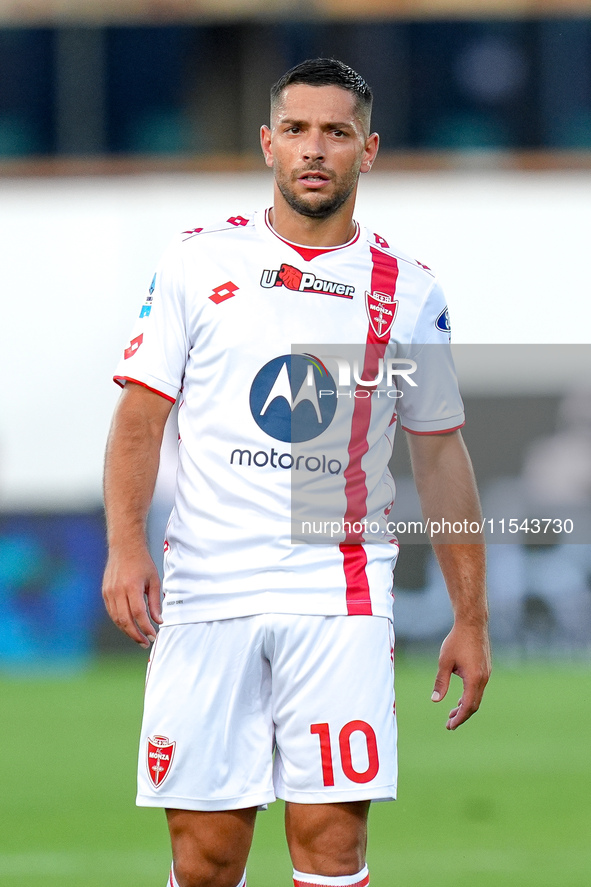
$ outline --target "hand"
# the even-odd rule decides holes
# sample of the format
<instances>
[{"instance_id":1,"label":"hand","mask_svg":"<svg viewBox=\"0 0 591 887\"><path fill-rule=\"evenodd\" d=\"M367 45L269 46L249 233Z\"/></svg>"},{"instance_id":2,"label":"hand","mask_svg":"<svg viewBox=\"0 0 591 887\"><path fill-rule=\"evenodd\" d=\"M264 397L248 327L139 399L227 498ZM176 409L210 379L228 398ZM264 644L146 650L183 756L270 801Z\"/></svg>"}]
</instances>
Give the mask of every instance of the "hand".
<instances>
[{"instance_id":1,"label":"hand","mask_svg":"<svg viewBox=\"0 0 591 887\"><path fill-rule=\"evenodd\" d=\"M149 617L157 624L161 624L160 582L157 569L145 546L137 546L131 550L127 548L124 552L111 552L107 564L103 581L103 597L107 611L115 624L134 641L144 648L148 648L155 640L155 632Z\"/></svg>"},{"instance_id":2,"label":"hand","mask_svg":"<svg viewBox=\"0 0 591 887\"><path fill-rule=\"evenodd\" d=\"M489 638L485 628L470 627L455 625L442 644L432 700L437 703L446 696L452 674L457 674L463 681L463 692L457 706L451 710L446 725L447 730L454 730L472 716L478 709L491 672L491 659Z\"/></svg>"}]
</instances>

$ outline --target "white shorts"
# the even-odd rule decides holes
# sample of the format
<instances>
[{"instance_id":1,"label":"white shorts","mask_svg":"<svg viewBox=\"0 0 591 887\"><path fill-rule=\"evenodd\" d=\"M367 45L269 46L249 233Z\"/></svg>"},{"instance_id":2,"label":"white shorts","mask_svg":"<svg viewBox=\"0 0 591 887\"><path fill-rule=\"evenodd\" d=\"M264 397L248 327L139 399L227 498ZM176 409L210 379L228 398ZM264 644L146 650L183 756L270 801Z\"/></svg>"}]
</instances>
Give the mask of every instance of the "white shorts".
<instances>
[{"instance_id":1,"label":"white shorts","mask_svg":"<svg viewBox=\"0 0 591 887\"><path fill-rule=\"evenodd\" d=\"M292 802L313 803L395 799L397 761L393 674L393 630L389 619L372 616L321 616L271 614L161 627L149 664L139 760L137 804L191 810L222 810L264 805L278 797Z\"/></svg>"}]
</instances>

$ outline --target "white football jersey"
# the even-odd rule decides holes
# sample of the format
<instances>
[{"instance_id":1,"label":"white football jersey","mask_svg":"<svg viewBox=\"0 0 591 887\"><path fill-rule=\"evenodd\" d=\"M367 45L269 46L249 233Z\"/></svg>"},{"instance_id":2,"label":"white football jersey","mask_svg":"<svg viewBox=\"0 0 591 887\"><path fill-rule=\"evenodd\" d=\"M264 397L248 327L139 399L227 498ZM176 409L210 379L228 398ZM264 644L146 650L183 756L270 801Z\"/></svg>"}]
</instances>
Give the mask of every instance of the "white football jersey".
<instances>
[{"instance_id":1,"label":"white football jersey","mask_svg":"<svg viewBox=\"0 0 591 887\"><path fill-rule=\"evenodd\" d=\"M164 624L215 620L263 613L392 615L392 572L399 546L388 522L396 488L388 469L396 424L415 434L446 432L462 426L464 418L449 346L449 322L443 293L429 269L391 249L384 238L358 226L352 241L334 248L310 248L287 242L273 231L266 211L249 216L236 215L219 224L187 232L164 255L116 374L116 382L139 382L174 402L179 395L179 462L175 503L165 536Z\"/></svg>"}]
</instances>

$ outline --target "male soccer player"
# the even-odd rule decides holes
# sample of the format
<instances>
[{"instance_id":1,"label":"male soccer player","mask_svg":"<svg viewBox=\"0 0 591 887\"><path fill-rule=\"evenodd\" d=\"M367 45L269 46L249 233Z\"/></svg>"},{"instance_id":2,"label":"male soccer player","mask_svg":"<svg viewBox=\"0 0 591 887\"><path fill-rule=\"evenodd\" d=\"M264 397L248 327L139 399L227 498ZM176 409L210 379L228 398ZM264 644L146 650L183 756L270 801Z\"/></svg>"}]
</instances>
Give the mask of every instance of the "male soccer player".
<instances>
[{"instance_id":1,"label":"male soccer player","mask_svg":"<svg viewBox=\"0 0 591 887\"><path fill-rule=\"evenodd\" d=\"M450 359L447 314L441 290L429 270L390 247L386 239L352 220L358 177L370 170L378 149L378 135L370 131L371 92L362 77L337 60L316 59L293 68L272 88L270 126L261 130L262 154L274 174L273 207L249 216L240 209L220 223L184 233L163 258L115 377L124 388L113 422L106 457L105 493L110 551L104 582L105 605L116 624L144 648L156 640L152 621L160 625L149 668L140 751L138 804L165 807L172 843L171 887L236 887L243 884L257 808L281 796L286 802L286 831L296 886L361 887L370 883L365 856L367 815L371 800L396 797L396 729L393 688L392 571L398 548L387 522L394 496L387 464L397 422L409 432L414 473L426 519L475 520L480 511L470 463L460 435L464 415ZM454 608L455 622L442 647L433 699L445 697L452 672L462 676L463 692L446 725L454 730L477 710L489 675L483 545L453 542L435 546ZM175 399L179 398L179 464L175 504L166 533L163 610L157 571L145 545L145 522L154 486L164 425ZM313 519L301 537L293 516L323 517L318 541Z\"/></svg>"}]
</instances>

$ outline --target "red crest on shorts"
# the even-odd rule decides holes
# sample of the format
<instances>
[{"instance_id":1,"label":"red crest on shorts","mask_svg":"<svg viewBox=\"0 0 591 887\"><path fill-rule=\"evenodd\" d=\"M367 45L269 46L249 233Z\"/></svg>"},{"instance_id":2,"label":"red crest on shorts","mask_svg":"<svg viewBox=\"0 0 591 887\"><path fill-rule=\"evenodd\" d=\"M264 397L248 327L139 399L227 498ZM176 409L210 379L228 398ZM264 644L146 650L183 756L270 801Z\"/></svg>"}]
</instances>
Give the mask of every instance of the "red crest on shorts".
<instances>
[{"instance_id":1,"label":"red crest on shorts","mask_svg":"<svg viewBox=\"0 0 591 887\"><path fill-rule=\"evenodd\" d=\"M366 303L368 315L372 329L379 338L383 338L389 334L397 312L398 302L392 295L379 292L370 293L366 291Z\"/></svg>"},{"instance_id":2,"label":"red crest on shorts","mask_svg":"<svg viewBox=\"0 0 591 887\"><path fill-rule=\"evenodd\" d=\"M166 736L155 735L153 738L149 737L147 743L147 766L150 779L155 788L159 788L166 778L169 772L173 759L175 750L176 742L169 740Z\"/></svg>"}]
</instances>

